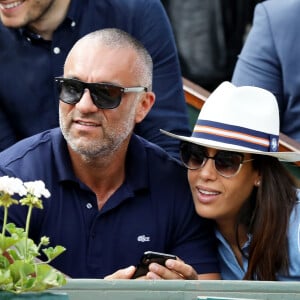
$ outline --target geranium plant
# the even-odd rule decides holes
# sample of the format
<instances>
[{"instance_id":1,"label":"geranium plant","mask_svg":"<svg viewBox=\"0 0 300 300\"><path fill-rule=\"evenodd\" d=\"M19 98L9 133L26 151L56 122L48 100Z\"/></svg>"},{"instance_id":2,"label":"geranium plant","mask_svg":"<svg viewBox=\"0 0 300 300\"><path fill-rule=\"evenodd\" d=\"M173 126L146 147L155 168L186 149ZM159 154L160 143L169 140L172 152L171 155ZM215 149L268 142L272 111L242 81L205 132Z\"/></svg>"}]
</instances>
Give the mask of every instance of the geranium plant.
<instances>
[{"instance_id":1,"label":"geranium plant","mask_svg":"<svg viewBox=\"0 0 300 300\"><path fill-rule=\"evenodd\" d=\"M66 281L65 275L49 265L52 260L66 250L63 246L50 247L45 247L49 245L49 238L45 236L41 238L39 244L35 244L33 240L29 238L29 231L31 215L34 208L43 209L42 197L46 198L50 198L50 192L46 189L43 181L23 182L17 178L5 176L0 177L0 204L3 208L3 217L2 232L0 235L0 290L17 293L37 291L42 291L54 287L58 287L64 285ZM22 205L28 206L28 210L25 228L19 228L13 223L7 223L10 205ZM48 261L42 261L38 258L43 251ZM20 195L19 200L15 199L13 195Z\"/></svg>"}]
</instances>

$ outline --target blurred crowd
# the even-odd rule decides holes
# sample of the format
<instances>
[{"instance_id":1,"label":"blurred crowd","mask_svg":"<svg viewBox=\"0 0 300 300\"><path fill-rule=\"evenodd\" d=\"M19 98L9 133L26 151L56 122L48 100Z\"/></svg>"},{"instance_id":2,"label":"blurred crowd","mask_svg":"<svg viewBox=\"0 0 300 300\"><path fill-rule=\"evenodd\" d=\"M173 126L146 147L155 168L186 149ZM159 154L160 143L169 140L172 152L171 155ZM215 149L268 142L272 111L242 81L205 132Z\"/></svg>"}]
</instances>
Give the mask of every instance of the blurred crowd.
<instances>
[{"instance_id":1,"label":"blurred crowd","mask_svg":"<svg viewBox=\"0 0 300 300\"><path fill-rule=\"evenodd\" d=\"M253 14L255 5L263 0L188 0L184 1L180 0L161 0L164 6L170 19L173 29L178 49L183 76L197 83L203 87L211 91L215 89L222 81L231 79L235 64L242 47L253 18Z\"/></svg>"}]
</instances>

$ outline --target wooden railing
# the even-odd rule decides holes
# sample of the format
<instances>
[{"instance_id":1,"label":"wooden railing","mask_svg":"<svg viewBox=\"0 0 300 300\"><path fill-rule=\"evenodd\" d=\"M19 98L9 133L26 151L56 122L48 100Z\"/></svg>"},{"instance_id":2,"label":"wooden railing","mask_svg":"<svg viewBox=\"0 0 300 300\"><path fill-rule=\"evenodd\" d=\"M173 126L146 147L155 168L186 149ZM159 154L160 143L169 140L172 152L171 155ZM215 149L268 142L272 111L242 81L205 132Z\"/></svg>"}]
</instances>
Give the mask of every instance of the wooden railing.
<instances>
[{"instance_id":1,"label":"wooden railing","mask_svg":"<svg viewBox=\"0 0 300 300\"><path fill-rule=\"evenodd\" d=\"M184 90L186 103L199 110L201 109L210 92L198 85L185 78L183 78L183 88ZM280 133L279 144L279 150L282 151L288 151L286 152L295 151L299 151L300 153L300 143L293 139L282 133ZM300 166L300 162L296 162L295 164L299 166Z\"/></svg>"},{"instance_id":2,"label":"wooden railing","mask_svg":"<svg viewBox=\"0 0 300 300\"><path fill-rule=\"evenodd\" d=\"M251 300L255 299L260 300L300 300L300 287L299 282L273 281L254 281L234 280L236 281L222 280L114 280L92 279L69 279L67 285L59 289L53 290L53 292L67 293L69 300L130 300L171 300L196 300L198 296L206 298L210 300L244 300L247 298ZM57 299L57 298L46 295L45 299Z\"/></svg>"}]
</instances>

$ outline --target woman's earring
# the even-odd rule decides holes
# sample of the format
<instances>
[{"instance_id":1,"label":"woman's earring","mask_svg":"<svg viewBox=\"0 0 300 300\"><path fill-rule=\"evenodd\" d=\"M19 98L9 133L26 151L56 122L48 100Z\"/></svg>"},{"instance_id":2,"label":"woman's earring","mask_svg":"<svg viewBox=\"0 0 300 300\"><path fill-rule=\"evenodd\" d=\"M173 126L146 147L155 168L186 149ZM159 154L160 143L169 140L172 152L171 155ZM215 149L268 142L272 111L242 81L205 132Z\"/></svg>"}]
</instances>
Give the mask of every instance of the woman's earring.
<instances>
[{"instance_id":1,"label":"woman's earring","mask_svg":"<svg viewBox=\"0 0 300 300\"><path fill-rule=\"evenodd\" d=\"M257 187L260 186L261 182L259 179L255 182L255 184Z\"/></svg>"}]
</instances>

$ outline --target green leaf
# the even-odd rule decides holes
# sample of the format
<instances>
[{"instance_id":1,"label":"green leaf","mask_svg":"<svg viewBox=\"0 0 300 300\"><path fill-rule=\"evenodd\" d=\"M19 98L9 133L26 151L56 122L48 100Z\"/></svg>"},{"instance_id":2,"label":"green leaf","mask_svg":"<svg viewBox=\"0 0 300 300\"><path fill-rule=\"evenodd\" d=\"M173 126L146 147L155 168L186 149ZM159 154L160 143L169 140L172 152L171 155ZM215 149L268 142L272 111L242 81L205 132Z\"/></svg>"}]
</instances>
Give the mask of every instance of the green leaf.
<instances>
[{"instance_id":1,"label":"green leaf","mask_svg":"<svg viewBox=\"0 0 300 300\"><path fill-rule=\"evenodd\" d=\"M12 237L2 236L2 234L0 234L0 253L1 253L5 252L8 248L12 246L18 242L18 239L16 237Z\"/></svg>"},{"instance_id":2,"label":"green leaf","mask_svg":"<svg viewBox=\"0 0 300 300\"><path fill-rule=\"evenodd\" d=\"M22 260L24 259L23 254L21 257L18 251L17 252L15 248L11 248L7 250L7 251L13 260L14 261L18 260Z\"/></svg>"},{"instance_id":3,"label":"green leaf","mask_svg":"<svg viewBox=\"0 0 300 300\"><path fill-rule=\"evenodd\" d=\"M39 255L38 248L34 241L28 238L27 240L24 236L23 238L19 239L19 240L14 246L17 253L20 258L25 260L28 261L32 260L35 257Z\"/></svg>"},{"instance_id":4,"label":"green leaf","mask_svg":"<svg viewBox=\"0 0 300 300\"><path fill-rule=\"evenodd\" d=\"M62 246L59 245L55 247L56 248L50 247L46 248L42 250L45 255L47 256L49 262L50 261L52 260L61 254L67 249Z\"/></svg>"},{"instance_id":5,"label":"green leaf","mask_svg":"<svg viewBox=\"0 0 300 300\"><path fill-rule=\"evenodd\" d=\"M9 269L7 270L0 270L0 285L7 284L13 283L12 282L12 277Z\"/></svg>"},{"instance_id":6,"label":"green leaf","mask_svg":"<svg viewBox=\"0 0 300 300\"><path fill-rule=\"evenodd\" d=\"M2 269L7 269L9 267L10 263L6 256L2 256L1 254L0 259L0 270L2 271L4 272L6 270L1 270ZM0 276L0 282L2 278L1 277L1 273Z\"/></svg>"},{"instance_id":7,"label":"green leaf","mask_svg":"<svg viewBox=\"0 0 300 300\"><path fill-rule=\"evenodd\" d=\"M21 292L24 291L29 288L30 289L34 284L34 280L35 272L34 274L35 269L33 265L28 263L24 263L23 261L17 261L10 265L10 270L14 285L13 289L17 292Z\"/></svg>"},{"instance_id":8,"label":"green leaf","mask_svg":"<svg viewBox=\"0 0 300 300\"><path fill-rule=\"evenodd\" d=\"M36 272L37 278L35 288L36 291L50 288L54 287L58 287L64 284L66 284L66 280L64 276L58 271L54 269L54 268L47 264L42 264L37 266Z\"/></svg>"},{"instance_id":9,"label":"green leaf","mask_svg":"<svg viewBox=\"0 0 300 300\"><path fill-rule=\"evenodd\" d=\"M26 237L26 233L24 229L23 228L15 227L17 226L13 223L9 223L6 225L6 229L11 236L14 236L19 238Z\"/></svg>"},{"instance_id":10,"label":"green leaf","mask_svg":"<svg viewBox=\"0 0 300 300\"><path fill-rule=\"evenodd\" d=\"M20 261L16 261L12 264L11 264L9 269L10 269L12 276L15 282L16 282L25 278L26 277L30 277L30 278L34 275L35 271L35 268L33 264L24 262L19 260Z\"/></svg>"}]
</instances>

